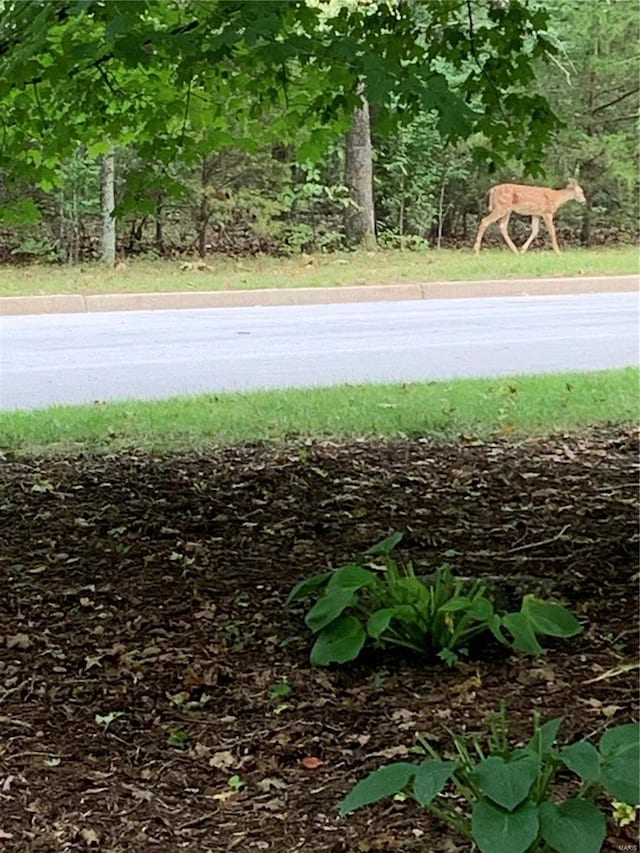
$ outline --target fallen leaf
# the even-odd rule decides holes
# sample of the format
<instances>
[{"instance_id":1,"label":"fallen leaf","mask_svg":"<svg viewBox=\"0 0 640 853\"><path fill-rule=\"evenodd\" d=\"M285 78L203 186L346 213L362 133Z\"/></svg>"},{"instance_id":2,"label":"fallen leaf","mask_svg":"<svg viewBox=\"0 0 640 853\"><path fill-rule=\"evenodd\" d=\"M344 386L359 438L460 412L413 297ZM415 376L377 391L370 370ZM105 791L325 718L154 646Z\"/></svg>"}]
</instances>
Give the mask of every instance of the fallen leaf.
<instances>
[{"instance_id":1,"label":"fallen leaf","mask_svg":"<svg viewBox=\"0 0 640 853\"><path fill-rule=\"evenodd\" d=\"M12 635L6 637L6 645L8 649L26 650L31 647L32 643L28 635L21 633L20 634Z\"/></svg>"},{"instance_id":2,"label":"fallen leaf","mask_svg":"<svg viewBox=\"0 0 640 853\"><path fill-rule=\"evenodd\" d=\"M300 764L307 769L316 769L320 767L324 764L323 760L317 757L313 756L308 756L300 760Z\"/></svg>"},{"instance_id":3,"label":"fallen leaf","mask_svg":"<svg viewBox=\"0 0 640 853\"><path fill-rule=\"evenodd\" d=\"M99 845L99 837L93 829L89 828L83 828L80 833L81 836L87 846L91 847Z\"/></svg>"},{"instance_id":4,"label":"fallen leaf","mask_svg":"<svg viewBox=\"0 0 640 853\"><path fill-rule=\"evenodd\" d=\"M209 766L218 769L227 769L233 767L236 763L236 759L233 753L227 750L214 753L209 760Z\"/></svg>"},{"instance_id":5,"label":"fallen leaf","mask_svg":"<svg viewBox=\"0 0 640 853\"><path fill-rule=\"evenodd\" d=\"M271 789L282 790L286 788L286 783L282 779L275 777L267 777L257 782L256 786L261 793L268 793Z\"/></svg>"}]
</instances>

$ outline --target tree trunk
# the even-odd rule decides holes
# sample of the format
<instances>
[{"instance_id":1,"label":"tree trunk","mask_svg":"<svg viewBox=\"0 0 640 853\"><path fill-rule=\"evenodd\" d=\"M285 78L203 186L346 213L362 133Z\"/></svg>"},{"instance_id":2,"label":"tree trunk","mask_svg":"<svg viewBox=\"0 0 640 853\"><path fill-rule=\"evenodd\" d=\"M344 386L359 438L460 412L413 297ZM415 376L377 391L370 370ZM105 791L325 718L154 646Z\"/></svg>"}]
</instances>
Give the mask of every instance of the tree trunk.
<instances>
[{"instance_id":1,"label":"tree trunk","mask_svg":"<svg viewBox=\"0 0 640 853\"><path fill-rule=\"evenodd\" d=\"M350 203L345 212L345 232L348 241L365 248L372 248L376 246L374 205L373 200L373 177L370 123L368 102L363 101L362 105L353 114L351 131L347 134L346 147L345 180L349 193Z\"/></svg>"},{"instance_id":2,"label":"tree trunk","mask_svg":"<svg viewBox=\"0 0 640 853\"><path fill-rule=\"evenodd\" d=\"M155 236L154 241L157 251L164 254L163 212L163 199L161 194L158 194L156 201L155 220Z\"/></svg>"},{"instance_id":3,"label":"tree trunk","mask_svg":"<svg viewBox=\"0 0 640 853\"><path fill-rule=\"evenodd\" d=\"M115 158L113 150L101 158L101 198L102 220L102 262L110 266L114 266L116 258L116 220L114 215L115 207Z\"/></svg>"},{"instance_id":4,"label":"tree trunk","mask_svg":"<svg viewBox=\"0 0 640 853\"><path fill-rule=\"evenodd\" d=\"M582 245L587 246L591 246L591 219L592 221L591 201L587 196L586 203L584 206L582 218L581 233L580 237Z\"/></svg>"}]
</instances>

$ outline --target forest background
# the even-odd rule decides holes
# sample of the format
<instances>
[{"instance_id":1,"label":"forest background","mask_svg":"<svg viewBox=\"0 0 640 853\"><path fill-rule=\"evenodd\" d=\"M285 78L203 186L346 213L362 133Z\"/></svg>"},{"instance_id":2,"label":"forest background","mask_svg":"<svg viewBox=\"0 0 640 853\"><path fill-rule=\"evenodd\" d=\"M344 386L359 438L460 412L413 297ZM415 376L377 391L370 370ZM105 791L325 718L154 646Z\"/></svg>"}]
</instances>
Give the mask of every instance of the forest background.
<instances>
[{"instance_id":1,"label":"forest background","mask_svg":"<svg viewBox=\"0 0 640 853\"><path fill-rule=\"evenodd\" d=\"M264 253L279 255L333 251L372 241L383 247L415 249L443 246L471 246L479 218L486 212L488 187L504 180L560 186L574 176L584 188L587 204L564 207L557 228L564 244L597 245L636 241L640 219L638 153L638 49L639 21L637 4L631 0L547 0L536 5L547 13L543 31L535 36L545 51L526 49L506 73L522 67L522 80L506 80L491 50L490 34L484 44L483 75L491 74L492 61L502 101L495 105L494 126L503 120L502 105L509 111L509 84L517 83L515 113L530 109L531 132L511 126L513 138L500 150L479 125L470 133L452 133L442 112L425 106L405 113L392 94L351 113L319 108L311 122L295 116L295 102L322 100L310 87L323 81L306 76L301 63L299 78L284 79L265 116L264 92L244 91L247 110L236 109L222 86L212 97L230 103L224 127L216 134L198 132L198 122L208 121L195 98L184 103L189 126L173 112L163 125L163 105L184 98L184 88L170 92L175 77L168 66L157 73L158 135L173 136L179 142L171 158L155 156L152 141L125 132L91 141L70 135L57 161L48 162L46 148L30 147L24 127L10 122L11 107L25 115L25 98L33 98L34 117L50 123L57 105L38 101L38 85L4 96L3 148L32 152L21 160L3 157L0 172L0 262L76 262L99 258L103 251L104 183L114 180L118 256L170 257L221 253L234 256ZM474 107L473 93L463 91L469 69L480 57L455 51L455 20L443 20L447 28L448 50L433 63L450 90ZM491 21L517 7L506 0L446 4L439 8L459 6L459 27L474 27L478 44ZM363 151L373 175L372 219L374 234L367 235L352 214L363 202L356 197ZM124 68L106 80L113 102L105 108L115 121L127 98L135 100L137 67ZM536 112L546 100L558 122L540 113L542 156L521 157L536 130ZM410 4L427 29L438 23L438 3ZM327 27L339 26L341 2L328 3ZM111 2L107 29L112 37L123 24ZM524 219L511 225L516 235L529 227ZM353 134L372 140L370 154ZM485 99L484 107L491 122L491 106ZM96 75L105 73L96 61Z\"/></svg>"}]
</instances>

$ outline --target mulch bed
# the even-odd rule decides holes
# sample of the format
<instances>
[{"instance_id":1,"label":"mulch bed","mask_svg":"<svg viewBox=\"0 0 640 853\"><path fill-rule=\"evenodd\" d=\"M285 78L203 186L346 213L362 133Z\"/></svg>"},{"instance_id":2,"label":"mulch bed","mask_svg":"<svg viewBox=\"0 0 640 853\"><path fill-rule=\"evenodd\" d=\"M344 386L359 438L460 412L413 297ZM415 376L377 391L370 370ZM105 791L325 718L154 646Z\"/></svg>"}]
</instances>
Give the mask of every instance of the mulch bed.
<instances>
[{"instance_id":1,"label":"mulch bed","mask_svg":"<svg viewBox=\"0 0 640 853\"><path fill-rule=\"evenodd\" d=\"M563 738L598 737L606 725L637 719L636 673L595 679L637 655L637 574L638 569L637 436L629 430L611 429L536 439L435 443L424 440L312 442L230 448L206 455L126 454L72 458L5 457L0 469L0 565L4 585L0 611L0 849L10 851L301 851L335 853L382 851L453 853L470 848L412 803L385 802L340 820L335 805L364 774L385 762L410 758L416 732L423 732L441 750L450 743L448 731L486 731L485 717L507 699L514 740L528 738L534 708L546 719L564 714ZM395 529L405 533L398 553L429 573L446 560L462 575L510 578L520 592L541 589L568 604L587 626L580 637L550 643L542 659L513 656L490 644L471 660L449 668L390 652L370 654L359 664L327 670L309 667L309 640L299 612L287 613L283 602L295 581L350 559ZM633 849L638 827L612 827L606 850ZM227 783L234 775L245 783L238 791Z\"/></svg>"}]
</instances>

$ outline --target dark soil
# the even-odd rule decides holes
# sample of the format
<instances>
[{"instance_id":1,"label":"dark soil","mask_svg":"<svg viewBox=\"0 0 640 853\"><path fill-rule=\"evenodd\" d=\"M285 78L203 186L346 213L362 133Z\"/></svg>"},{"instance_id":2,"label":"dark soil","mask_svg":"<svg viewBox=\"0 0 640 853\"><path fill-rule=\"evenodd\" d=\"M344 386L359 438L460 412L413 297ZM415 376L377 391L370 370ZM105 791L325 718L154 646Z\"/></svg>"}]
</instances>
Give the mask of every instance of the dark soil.
<instances>
[{"instance_id":1,"label":"dark soil","mask_svg":"<svg viewBox=\"0 0 640 853\"><path fill-rule=\"evenodd\" d=\"M0 475L0 566L2 573L0 688L0 848L9 851L284 851L452 853L470 848L411 803L386 802L339 820L335 805L357 780L380 764L406 757L418 731L443 750L450 743L448 731L486 731L485 717L507 699L514 741L527 738L534 709L545 719L565 715L561 738L598 737L607 725L637 719L637 675L608 672L637 657L636 573L638 569L637 440L630 431L615 429L532 440L435 444L425 441L310 443L225 449L206 456L130 454L70 459L5 458ZM388 652L372 653L360 663L335 670L313 670L308 663L309 639L298 612L286 613L283 602L295 581L351 558L393 530L405 531L399 552L427 574L447 559L460 574L509 578L524 591L541 589L568 604L586 625L583 634L569 641L553 641L543 659L512 656L487 644L477 659L449 668ZM637 828L611 825L606 850L634 849ZM284 682L292 688L285 698L272 689ZM235 775L246 784L237 791L227 783Z\"/></svg>"}]
</instances>

